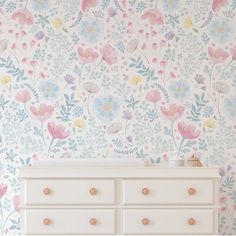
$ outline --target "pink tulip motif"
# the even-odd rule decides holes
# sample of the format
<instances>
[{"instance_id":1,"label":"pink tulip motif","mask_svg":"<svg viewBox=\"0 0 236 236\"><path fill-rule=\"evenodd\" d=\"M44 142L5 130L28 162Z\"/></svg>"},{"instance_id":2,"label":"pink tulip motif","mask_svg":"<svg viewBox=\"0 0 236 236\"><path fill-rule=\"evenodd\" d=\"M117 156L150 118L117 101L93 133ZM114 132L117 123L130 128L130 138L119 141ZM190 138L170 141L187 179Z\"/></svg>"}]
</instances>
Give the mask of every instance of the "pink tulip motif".
<instances>
[{"instance_id":1,"label":"pink tulip motif","mask_svg":"<svg viewBox=\"0 0 236 236\"><path fill-rule=\"evenodd\" d=\"M23 90L19 91L16 95L16 99L17 101L22 103L26 103L31 100L31 96L29 91L27 90Z\"/></svg>"},{"instance_id":2,"label":"pink tulip motif","mask_svg":"<svg viewBox=\"0 0 236 236\"><path fill-rule=\"evenodd\" d=\"M146 20L147 19L151 25L162 25L164 22L164 17L162 13L156 8L148 10L142 15L141 19Z\"/></svg>"},{"instance_id":3,"label":"pink tulip motif","mask_svg":"<svg viewBox=\"0 0 236 236\"><path fill-rule=\"evenodd\" d=\"M161 105L160 109L164 117L168 120L172 122L176 121L177 120L183 115L185 108L183 106L175 104L176 103L172 103L171 105L170 103L168 107L162 106Z\"/></svg>"},{"instance_id":4,"label":"pink tulip motif","mask_svg":"<svg viewBox=\"0 0 236 236\"><path fill-rule=\"evenodd\" d=\"M2 183L0 185L0 199L6 194L7 190L7 188L8 188L6 184Z\"/></svg>"},{"instance_id":5,"label":"pink tulip motif","mask_svg":"<svg viewBox=\"0 0 236 236\"><path fill-rule=\"evenodd\" d=\"M208 47L208 54L210 59L212 60L213 64L223 63L227 58L228 58L229 54L221 48L218 48Z\"/></svg>"},{"instance_id":6,"label":"pink tulip motif","mask_svg":"<svg viewBox=\"0 0 236 236\"><path fill-rule=\"evenodd\" d=\"M82 0L82 4L81 7L83 12L85 12L89 11L92 7L96 7L98 4L98 0Z\"/></svg>"},{"instance_id":7,"label":"pink tulip motif","mask_svg":"<svg viewBox=\"0 0 236 236\"><path fill-rule=\"evenodd\" d=\"M50 134L52 137L51 142L48 149L48 157L52 147L52 145L55 139L59 139L61 140L65 139L70 135L70 131L66 129L63 125L58 125L53 122L49 122L48 125L48 130Z\"/></svg>"},{"instance_id":8,"label":"pink tulip motif","mask_svg":"<svg viewBox=\"0 0 236 236\"><path fill-rule=\"evenodd\" d=\"M20 196L19 195L15 195L15 197L14 195L12 201L15 211L18 212L20 211Z\"/></svg>"},{"instance_id":9,"label":"pink tulip motif","mask_svg":"<svg viewBox=\"0 0 236 236\"><path fill-rule=\"evenodd\" d=\"M22 8L24 9L20 9L13 13L14 14L10 17L14 20L17 20L20 25L32 25L33 23L33 16L29 10L26 9L28 8Z\"/></svg>"},{"instance_id":10,"label":"pink tulip motif","mask_svg":"<svg viewBox=\"0 0 236 236\"><path fill-rule=\"evenodd\" d=\"M161 100L161 96L159 90L155 89L154 90L150 90L149 93L148 91L145 97L145 99L149 102L153 103L154 105L154 107L157 113L158 113L156 105L157 102Z\"/></svg>"},{"instance_id":11,"label":"pink tulip motif","mask_svg":"<svg viewBox=\"0 0 236 236\"><path fill-rule=\"evenodd\" d=\"M46 147L46 144L44 136L43 125L44 121L45 121L52 117L54 111L54 107L50 105L42 104L41 103L38 107L32 106L30 108L31 112L33 117L41 122L41 136Z\"/></svg>"},{"instance_id":12,"label":"pink tulip motif","mask_svg":"<svg viewBox=\"0 0 236 236\"><path fill-rule=\"evenodd\" d=\"M80 60L84 63L92 63L98 58L99 54L95 51L93 49L89 48L84 49L80 47L79 46L77 50Z\"/></svg>"},{"instance_id":13,"label":"pink tulip motif","mask_svg":"<svg viewBox=\"0 0 236 236\"><path fill-rule=\"evenodd\" d=\"M228 5L228 0L213 0L212 3L212 9L215 13L216 12L220 10L220 8L225 7Z\"/></svg>"},{"instance_id":14,"label":"pink tulip motif","mask_svg":"<svg viewBox=\"0 0 236 236\"><path fill-rule=\"evenodd\" d=\"M221 76L219 77L222 77L224 72L236 59L236 44L231 48L230 49L230 53L232 58L231 59L228 64L223 68L225 69L222 69Z\"/></svg>"},{"instance_id":15,"label":"pink tulip motif","mask_svg":"<svg viewBox=\"0 0 236 236\"><path fill-rule=\"evenodd\" d=\"M79 46L77 50L80 60L83 62L79 73L80 73L79 76L79 86L81 83L82 71L84 67L84 64L92 63L98 58L99 54L95 51L93 49L89 48L84 49L80 47Z\"/></svg>"},{"instance_id":16,"label":"pink tulip motif","mask_svg":"<svg viewBox=\"0 0 236 236\"><path fill-rule=\"evenodd\" d=\"M38 107L32 106L31 105L30 109L34 118L40 120L38 121L44 122L44 121L49 119L53 114L54 110L54 107L50 105L42 104L41 103Z\"/></svg>"},{"instance_id":17,"label":"pink tulip motif","mask_svg":"<svg viewBox=\"0 0 236 236\"><path fill-rule=\"evenodd\" d=\"M174 122L180 118L183 114L185 109L183 106L172 103L171 105L170 103L168 107L164 106L161 106L160 109L162 114L165 118L171 122L171 135L175 146L177 149L177 146L174 134Z\"/></svg>"},{"instance_id":18,"label":"pink tulip motif","mask_svg":"<svg viewBox=\"0 0 236 236\"><path fill-rule=\"evenodd\" d=\"M221 48L218 48L208 47L208 53L209 57L211 60L213 64L212 65L212 66L210 74L210 78L209 83L211 87L212 82L212 78L213 72L215 65L221 63L226 62L224 61L228 58L229 54Z\"/></svg>"},{"instance_id":19,"label":"pink tulip motif","mask_svg":"<svg viewBox=\"0 0 236 236\"><path fill-rule=\"evenodd\" d=\"M100 64L104 61L109 65L115 64L116 63L118 58L118 54L115 48L114 48L109 44L107 44L103 46L104 47L100 49L100 52L102 57L98 64L97 64L93 70L93 71L90 78L92 78L98 66L100 66Z\"/></svg>"},{"instance_id":20,"label":"pink tulip motif","mask_svg":"<svg viewBox=\"0 0 236 236\"><path fill-rule=\"evenodd\" d=\"M103 60L109 65L111 65L117 62L117 58L118 54L116 50L109 44L106 44L100 51L100 52L102 56L102 60Z\"/></svg>"},{"instance_id":21,"label":"pink tulip motif","mask_svg":"<svg viewBox=\"0 0 236 236\"><path fill-rule=\"evenodd\" d=\"M191 140L195 139L200 135L200 131L195 129L197 128L192 124L185 124L185 122L179 122L178 125L178 130L182 137L182 140L179 147L179 151L181 151L182 146L185 139L189 139Z\"/></svg>"}]
</instances>

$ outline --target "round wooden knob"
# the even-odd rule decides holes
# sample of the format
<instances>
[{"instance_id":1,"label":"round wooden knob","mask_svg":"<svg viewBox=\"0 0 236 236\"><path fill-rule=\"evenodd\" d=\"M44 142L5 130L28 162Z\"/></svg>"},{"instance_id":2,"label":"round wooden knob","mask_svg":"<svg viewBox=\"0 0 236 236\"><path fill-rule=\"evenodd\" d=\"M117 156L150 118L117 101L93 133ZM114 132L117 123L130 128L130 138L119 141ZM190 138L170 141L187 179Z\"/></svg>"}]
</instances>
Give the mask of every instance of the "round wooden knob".
<instances>
[{"instance_id":1,"label":"round wooden knob","mask_svg":"<svg viewBox=\"0 0 236 236\"><path fill-rule=\"evenodd\" d=\"M46 225L50 225L51 224L51 220L48 218L46 218L43 220L43 224Z\"/></svg>"},{"instance_id":2,"label":"round wooden knob","mask_svg":"<svg viewBox=\"0 0 236 236\"><path fill-rule=\"evenodd\" d=\"M45 187L43 191L44 195L49 195L51 192L50 188L46 187L46 189Z\"/></svg>"},{"instance_id":3,"label":"round wooden knob","mask_svg":"<svg viewBox=\"0 0 236 236\"><path fill-rule=\"evenodd\" d=\"M89 191L91 195L96 195L97 193L96 187L95 189L94 187L89 190L91 191Z\"/></svg>"},{"instance_id":4,"label":"round wooden knob","mask_svg":"<svg viewBox=\"0 0 236 236\"><path fill-rule=\"evenodd\" d=\"M143 195L148 195L150 191L147 187L143 188L142 191Z\"/></svg>"},{"instance_id":5,"label":"round wooden knob","mask_svg":"<svg viewBox=\"0 0 236 236\"><path fill-rule=\"evenodd\" d=\"M188 224L191 225L195 225L196 224L196 220L193 218L191 218L188 220Z\"/></svg>"},{"instance_id":6,"label":"round wooden knob","mask_svg":"<svg viewBox=\"0 0 236 236\"><path fill-rule=\"evenodd\" d=\"M150 222L151 221L147 218L143 218L142 221L143 226L144 225L148 225Z\"/></svg>"},{"instance_id":7,"label":"round wooden knob","mask_svg":"<svg viewBox=\"0 0 236 236\"><path fill-rule=\"evenodd\" d=\"M91 226L92 225L96 225L97 224L97 220L95 218L91 218L90 221Z\"/></svg>"},{"instance_id":8,"label":"round wooden knob","mask_svg":"<svg viewBox=\"0 0 236 236\"><path fill-rule=\"evenodd\" d=\"M191 188L188 189L188 191L189 195L193 195L197 192L196 191L195 189L191 187Z\"/></svg>"}]
</instances>

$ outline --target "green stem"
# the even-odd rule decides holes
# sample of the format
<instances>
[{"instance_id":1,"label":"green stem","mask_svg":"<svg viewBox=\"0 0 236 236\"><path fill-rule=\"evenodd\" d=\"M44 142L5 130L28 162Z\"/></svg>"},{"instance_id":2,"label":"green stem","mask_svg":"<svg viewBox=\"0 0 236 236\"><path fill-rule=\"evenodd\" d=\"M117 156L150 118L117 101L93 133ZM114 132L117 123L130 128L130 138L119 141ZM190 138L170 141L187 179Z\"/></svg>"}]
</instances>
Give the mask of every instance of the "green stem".
<instances>
[{"instance_id":1,"label":"green stem","mask_svg":"<svg viewBox=\"0 0 236 236\"><path fill-rule=\"evenodd\" d=\"M211 69L210 76L209 84L211 87L212 81L212 76L215 64L213 64Z\"/></svg>"},{"instance_id":2,"label":"green stem","mask_svg":"<svg viewBox=\"0 0 236 236\"><path fill-rule=\"evenodd\" d=\"M13 212L9 213L4 222L2 228L2 235L4 235L4 229L7 222L11 215L15 213L15 211L11 211Z\"/></svg>"},{"instance_id":3,"label":"green stem","mask_svg":"<svg viewBox=\"0 0 236 236\"><path fill-rule=\"evenodd\" d=\"M52 138L52 139L49 146L48 151L47 157L49 157L50 152L52 145L54 141L54 138Z\"/></svg>"},{"instance_id":4,"label":"green stem","mask_svg":"<svg viewBox=\"0 0 236 236\"><path fill-rule=\"evenodd\" d=\"M43 122L41 122L41 132L43 141L45 146L46 146L45 138L44 135L43 126Z\"/></svg>"},{"instance_id":5,"label":"green stem","mask_svg":"<svg viewBox=\"0 0 236 236\"><path fill-rule=\"evenodd\" d=\"M81 85L81 81L82 77L81 79L82 75L82 71L84 67L85 64L83 63L80 70L79 77L79 86Z\"/></svg>"},{"instance_id":6,"label":"green stem","mask_svg":"<svg viewBox=\"0 0 236 236\"><path fill-rule=\"evenodd\" d=\"M90 108L89 103L90 97L90 93L88 93L87 104L88 113L90 116L90 109L89 106Z\"/></svg>"},{"instance_id":7,"label":"green stem","mask_svg":"<svg viewBox=\"0 0 236 236\"><path fill-rule=\"evenodd\" d=\"M137 47L137 51L147 60L148 64L150 64L148 57L139 49Z\"/></svg>"},{"instance_id":8,"label":"green stem","mask_svg":"<svg viewBox=\"0 0 236 236\"><path fill-rule=\"evenodd\" d=\"M30 118L32 118L34 120L36 119L31 115L26 106L26 103L24 103L24 107L26 112Z\"/></svg>"},{"instance_id":9,"label":"green stem","mask_svg":"<svg viewBox=\"0 0 236 236\"><path fill-rule=\"evenodd\" d=\"M182 146L185 139L184 136L180 144L179 149L179 153L181 150Z\"/></svg>"},{"instance_id":10,"label":"green stem","mask_svg":"<svg viewBox=\"0 0 236 236\"><path fill-rule=\"evenodd\" d=\"M221 73L220 79L221 77L222 79L223 73L230 65L231 65L234 60L234 58L232 58L228 64L224 67Z\"/></svg>"},{"instance_id":11,"label":"green stem","mask_svg":"<svg viewBox=\"0 0 236 236\"><path fill-rule=\"evenodd\" d=\"M217 103L218 113L220 116L220 93L218 93Z\"/></svg>"},{"instance_id":12,"label":"green stem","mask_svg":"<svg viewBox=\"0 0 236 236\"><path fill-rule=\"evenodd\" d=\"M26 0L25 7L26 8L27 8L28 0Z\"/></svg>"},{"instance_id":13,"label":"green stem","mask_svg":"<svg viewBox=\"0 0 236 236\"><path fill-rule=\"evenodd\" d=\"M103 62L103 57L98 63L93 70L93 72L91 74L90 78L91 80L95 72L99 65Z\"/></svg>"},{"instance_id":14,"label":"green stem","mask_svg":"<svg viewBox=\"0 0 236 236\"><path fill-rule=\"evenodd\" d=\"M174 122L171 122L171 135L173 139L174 144L177 150L177 146L176 141L174 135L174 126L173 128Z\"/></svg>"},{"instance_id":15,"label":"green stem","mask_svg":"<svg viewBox=\"0 0 236 236\"><path fill-rule=\"evenodd\" d=\"M118 137L122 140L128 145L132 147L132 143L131 145L128 141L125 140L127 139L122 138L120 134L118 134Z\"/></svg>"},{"instance_id":16,"label":"green stem","mask_svg":"<svg viewBox=\"0 0 236 236\"><path fill-rule=\"evenodd\" d=\"M158 111L157 106L155 101L154 106L154 108L157 114L158 114Z\"/></svg>"}]
</instances>

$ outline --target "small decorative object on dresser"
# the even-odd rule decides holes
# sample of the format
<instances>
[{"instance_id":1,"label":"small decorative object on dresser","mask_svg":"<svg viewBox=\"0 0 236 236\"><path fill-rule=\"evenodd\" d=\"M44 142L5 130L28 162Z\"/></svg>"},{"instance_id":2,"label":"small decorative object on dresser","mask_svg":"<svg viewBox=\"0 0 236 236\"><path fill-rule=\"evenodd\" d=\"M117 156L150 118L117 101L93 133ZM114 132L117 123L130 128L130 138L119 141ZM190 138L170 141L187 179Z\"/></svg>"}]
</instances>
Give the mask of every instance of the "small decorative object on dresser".
<instances>
[{"instance_id":1,"label":"small decorative object on dresser","mask_svg":"<svg viewBox=\"0 0 236 236\"><path fill-rule=\"evenodd\" d=\"M22 234L27 235L161 235L165 234L174 235L214 235L218 233L218 168L203 167L199 168L184 167L174 168L163 168L151 166L104 166L86 166L82 167L74 166L52 166L36 166L20 168L19 176L22 186L21 194Z\"/></svg>"},{"instance_id":2,"label":"small decorative object on dresser","mask_svg":"<svg viewBox=\"0 0 236 236\"><path fill-rule=\"evenodd\" d=\"M191 157L186 160L185 165L185 166L194 167L202 167L202 164L198 157L197 157L193 154Z\"/></svg>"},{"instance_id":3,"label":"small decorative object on dresser","mask_svg":"<svg viewBox=\"0 0 236 236\"><path fill-rule=\"evenodd\" d=\"M170 166L173 167L179 167L184 166L184 154L182 154L179 152L175 152L168 161Z\"/></svg>"}]
</instances>

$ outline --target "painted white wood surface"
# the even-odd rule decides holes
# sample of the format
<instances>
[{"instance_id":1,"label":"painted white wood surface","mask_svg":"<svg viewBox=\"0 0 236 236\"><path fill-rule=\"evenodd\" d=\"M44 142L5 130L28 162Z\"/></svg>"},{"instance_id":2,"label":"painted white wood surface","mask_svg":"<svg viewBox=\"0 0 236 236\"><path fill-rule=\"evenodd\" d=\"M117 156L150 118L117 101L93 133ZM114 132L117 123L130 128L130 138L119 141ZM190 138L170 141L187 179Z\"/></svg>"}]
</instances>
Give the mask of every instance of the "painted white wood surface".
<instances>
[{"instance_id":1,"label":"painted white wood surface","mask_svg":"<svg viewBox=\"0 0 236 236\"><path fill-rule=\"evenodd\" d=\"M115 200L115 181L106 179L100 180L102 179L57 179L28 179L24 182L25 184L25 204L34 205L40 205L63 204L61 205L68 204L72 205L81 204L114 204ZM46 196L44 193L44 189L48 188L50 192ZM90 192L92 188L97 194L91 194Z\"/></svg>"},{"instance_id":2,"label":"painted white wood surface","mask_svg":"<svg viewBox=\"0 0 236 236\"><path fill-rule=\"evenodd\" d=\"M22 193L21 191L22 235L29 235L122 235L126 234L139 235L187 235L218 234L218 168L180 168L140 167L83 167L67 166L63 168L54 166L38 166L36 167L24 167L20 168L19 178L21 179ZM145 217L149 217L153 223L147 227L140 224L140 219ZM100 219L101 224L93 225L89 224L88 219L93 215ZM195 217L197 223L191 226L186 223L187 217ZM44 226L41 221L46 218L50 218L54 224ZM194 195L189 195L187 190L192 186L196 191ZM89 193L90 188L98 190L94 196ZM149 193L145 195L141 190L147 186ZM44 188L50 188L50 194L43 194ZM91 215L85 212L91 212Z\"/></svg>"},{"instance_id":3,"label":"painted white wood surface","mask_svg":"<svg viewBox=\"0 0 236 236\"><path fill-rule=\"evenodd\" d=\"M192 204L213 204L213 180L205 179L198 180L194 179L182 180L184 179L175 179L173 182L173 179L159 179L155 180L145 179L137 179L133 180L124 180L123 187L124 185L124 203L127 204L185 204L183 205ZM196 190L195 195L190 195L187 191L192 188ZM148 194L144 195L142 192L143 189L148 189Z\"/></svg>"},{"instance_id":4,"label":"painted white wood surface","mask_svg":"<svg viewBox=\"0 0 236 236\"><path fill-rule=\"evenodd\" d=\"M25 234L51 234L55 235L66 234L115 234L115 215L114 210L71 210L64 209L64 210L57 209L57 210L48 209L46 210L25 210L24 215L26 224L25 227ZM44 220L46 219L50 220L48 225L44 225ZM96 224L92 225L89 221L96 219Z\"/></svg>"},{"instance_id":5,"label":"painted white wood surface","mask_svg":"<svg viewBox=\"0 0 236 236\"><path fill-rule=\"evenodd\" d=\"M124 210L123 225L124 225L123 230L124 234L171 234L213 234L213 225L214 217L213 210L208 209L202 210L185 210L181 209L175 210L171 209L153 210L152 209L146 210L140 210L135 209L135 210ZM188 222L189 219L193 219L196 221L194 225L189 225ZM149 221L147 225L143 225L142 220L146 219Z\"/></svg>"}]
</instances>

